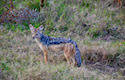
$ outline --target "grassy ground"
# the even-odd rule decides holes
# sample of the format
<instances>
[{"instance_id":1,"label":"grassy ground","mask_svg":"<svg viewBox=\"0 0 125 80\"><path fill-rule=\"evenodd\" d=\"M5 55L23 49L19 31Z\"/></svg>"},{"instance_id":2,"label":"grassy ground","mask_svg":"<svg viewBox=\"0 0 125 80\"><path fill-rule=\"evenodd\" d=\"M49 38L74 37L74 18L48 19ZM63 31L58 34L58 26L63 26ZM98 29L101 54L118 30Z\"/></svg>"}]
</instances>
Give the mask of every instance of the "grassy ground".
<instances>
[{"instance_id":1,"label":"grassy ground","mask_svg":"<svg viewBox=\"0 0 125 80\"><path fill-rule=\"evenodd\" d=\"M38 46L32 38L30 32L28 31L21 32L19 31L14 32L12 31L6 31L4 30L0 32L0 76L0 80L75 80L73 79L78 80L124 80L125 76L125 71L124 60L122 65L122 63L119 64L124 67L115 66L119 68L110 67L105 64L104 65L100 63L102 65L96 65L99 64L99 61L95 60L95 56L91 58L95 61L93 65L93 63L87 63L87 61L91 62L92 61L86 58L83 58L83 56L85 57L87 56L83 54L90 54L88 53L94 54L94 50L96 54L100 49L100 53L104 52L103 51L101 48L101 46L104 48L107 54L115 53L117 54L118 49L115 45L122 43L121 45L123 45L124 44L122 42L112 43L114 42L95 41L97 42L93 41L89 40L90 39L84 41L82 40L78 42L81 52L81 54L83 59L83 63L81 67L79 68L71 66L71 67L67 65L66 61L64 59L63 54L58 54L58 55L54 53L53 54L49 54L49 64L45 65L44 62L40 62L41 60L42 51L40 50ZM125 47L123 46L121 51L121 54L124 55L124 51ZM102 69L99 68L103 67L102 68ZM89 46L94 46L92 47ZM43 61L43 56L42 59Z\"/></svg>"}]
</instances>

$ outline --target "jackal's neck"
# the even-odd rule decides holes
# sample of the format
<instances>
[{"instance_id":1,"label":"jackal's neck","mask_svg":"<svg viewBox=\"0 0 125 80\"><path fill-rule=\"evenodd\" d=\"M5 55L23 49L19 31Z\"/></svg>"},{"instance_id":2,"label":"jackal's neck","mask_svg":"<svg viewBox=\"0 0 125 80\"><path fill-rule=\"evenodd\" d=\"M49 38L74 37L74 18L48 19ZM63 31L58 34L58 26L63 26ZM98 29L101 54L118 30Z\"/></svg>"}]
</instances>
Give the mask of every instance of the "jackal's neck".
<instances>
[{"instance_id":1,"label":"jackal's neck","mask_svg":"<svg viewBox=\"0 0 125 80\"><path fill-rule=\"evenodd\" d=\"M39 37L38 35L35 39L36 42L38 43L38 42L43 44L44 45L48 45L49 41L49 37L43 34L44 33L39 33Z\"/></svg>"},{"instance_id":2,"label":"jackal's neck","mask_svg":"<svg viewBox=\"0 0 125 80\"><path fill-rule=\"evenodd\" d=\"M45 38L45 35L43 33L39 33L39 37L36 37L36 40L40 42L42 41L40 40Z\"/></svg>"}]
</instances>

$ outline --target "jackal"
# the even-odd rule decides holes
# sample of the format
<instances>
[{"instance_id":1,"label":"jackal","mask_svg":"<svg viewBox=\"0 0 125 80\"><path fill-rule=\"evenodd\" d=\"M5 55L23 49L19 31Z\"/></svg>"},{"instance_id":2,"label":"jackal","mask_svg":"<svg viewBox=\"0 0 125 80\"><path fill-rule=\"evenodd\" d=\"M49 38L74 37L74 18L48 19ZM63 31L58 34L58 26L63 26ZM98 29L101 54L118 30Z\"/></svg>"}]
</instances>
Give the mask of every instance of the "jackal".
<instances>
[{"instance_id":1,"label":"jackal","mask_svg":"<svg viewBox=\"0 0 125 80\"><path fill-rule=\"evenodd\" d=\"M33 27L31 24L29 25L32 35L33 39L35 39L35 40L43 52L44 54L44 59L46 64L47 62L48 54L48 50L51 50L56 52L59 51L63 51L64 53L64 55L68 63L70 64L74 62L74 65L77 65L79 68L81 65L81 57L80 52L76 43L76 42L70 39L61 38L61 37L56 38L44 35L43 32L39 32L43 30L43 26L42 25L38 28Z\"/></svg>"}]
</instances>

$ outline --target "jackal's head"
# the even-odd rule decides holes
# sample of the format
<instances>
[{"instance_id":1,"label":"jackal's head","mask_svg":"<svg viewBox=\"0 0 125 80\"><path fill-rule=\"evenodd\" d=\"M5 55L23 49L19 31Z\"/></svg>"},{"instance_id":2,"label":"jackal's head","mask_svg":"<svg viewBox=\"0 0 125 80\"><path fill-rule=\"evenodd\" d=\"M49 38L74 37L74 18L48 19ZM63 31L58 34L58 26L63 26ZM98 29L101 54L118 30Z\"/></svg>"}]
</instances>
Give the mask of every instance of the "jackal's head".
<instances>
[{"instance_id":1,"label":"jackal's head","mask_svg":"<svg viewBox=\"0 0 125 80\"><path fill-rule=\"evenodd\" d=\"M43 26L42 25L38 28L36 28L30 24L29 26L32 34L33 39L38 38L40 38L41 33L40 32L42 29L43 31Z\"/></svg>"}]
</instances>

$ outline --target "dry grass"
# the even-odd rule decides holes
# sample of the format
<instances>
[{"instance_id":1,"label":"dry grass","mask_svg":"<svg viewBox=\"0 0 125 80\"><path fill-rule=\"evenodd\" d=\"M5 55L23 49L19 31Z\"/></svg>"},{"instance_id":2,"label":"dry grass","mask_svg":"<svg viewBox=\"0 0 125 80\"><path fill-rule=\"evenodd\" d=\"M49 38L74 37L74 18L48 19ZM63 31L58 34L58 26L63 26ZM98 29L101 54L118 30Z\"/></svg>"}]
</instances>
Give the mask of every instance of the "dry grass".
<instances>
[{"instance_id":1,"label":"dry grass","mask_svg":"<svg viewBox=\"0 0 125 80\"><path fill-rule=\"evenodd\" d=\"M30 34L30 32L26 31L22 32L18 31L17 32L7 31L1 31L0 34L0 75L0 80L17 80L15 79L22 80L72 80L76 79L83 80L122 80L124 79L124 75L121 73L124 73L124 68L121 68L121 71L115 72L112 71L112 74L104 73L93 67L94 66L83 65L79 68L67 65L66 61L64 59L63 54L58 54L58 55L54 53L49 54L49 64L46 65L42 62L40 62L41 58L42 51L40 50L38 46L32 38ZM82 53L82 56L86 57L85 56L84 54L90 54L97 53L108 54L112 54L112 53L116 54L118 48L116 47L110 47L112 46L108 43L103 43L99 44L98 42L90 42L92 43L85 46L81 45L80 49ZM96 58L94 57L92 58L95 58L91 60L93 60ZM85 60L87 60L86 58ZM95 61L97 61L96 59ZM82 44L82 41L81 42Z\"/></svg>"}]
</instances>

